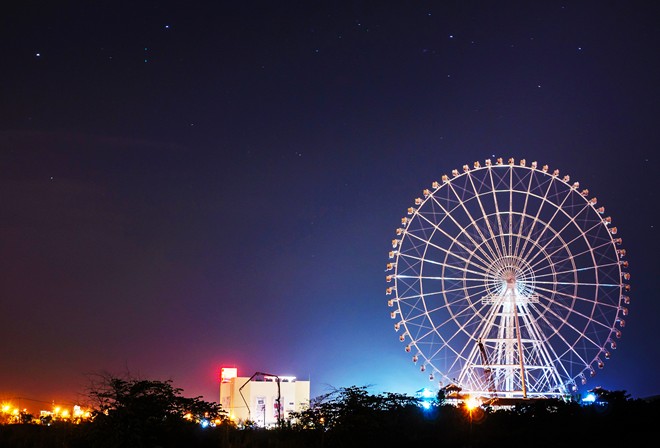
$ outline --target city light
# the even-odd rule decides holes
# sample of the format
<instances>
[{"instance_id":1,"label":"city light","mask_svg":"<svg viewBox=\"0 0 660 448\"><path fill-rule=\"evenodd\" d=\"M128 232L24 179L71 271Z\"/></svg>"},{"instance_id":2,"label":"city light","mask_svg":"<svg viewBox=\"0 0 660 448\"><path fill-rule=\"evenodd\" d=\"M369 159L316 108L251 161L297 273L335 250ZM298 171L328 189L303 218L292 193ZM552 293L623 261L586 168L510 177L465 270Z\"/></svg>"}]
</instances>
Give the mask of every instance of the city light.
<instances>
[{"instance_id":1,"label":"city light","mask_svg":"<svg viewBox=\"0 0 660 448\"><path fill-rule=\"evenodd\" d=\"M468 397L465 401L465 405L468 411L471 411L481 406L481 402L478 398L474 397Z\"/></svg>"},{"instance_id":2,"label":"city light","mask_svg":"<svg viewBox=\"0 0 660 448\"><path fill-rule=\"evenodd\" d=\"M423 409L427 410L431 409L433 403L436 397L436 393L435 393L427 388L419 389L416 394L419 400L419 404Z\"/></svg>"},{"instance_id":3,"label":"city light","mask_svg":"<svg viewBox=\"0 0 660 448\"><path fill-rule=\"evenodd\" d=\"M49 425L57 421L68 422L78 424L82 422L91 420L92 414L90 410L84 409L79 405L75 405L71 408L67 408L57 405L53 405L52 410L41 410L38 415L35 415L26 408L22 409L13 405L11 402L3 402L0 406L0 424L25 424L27 423Z\"/></svg>"}]
</instances>

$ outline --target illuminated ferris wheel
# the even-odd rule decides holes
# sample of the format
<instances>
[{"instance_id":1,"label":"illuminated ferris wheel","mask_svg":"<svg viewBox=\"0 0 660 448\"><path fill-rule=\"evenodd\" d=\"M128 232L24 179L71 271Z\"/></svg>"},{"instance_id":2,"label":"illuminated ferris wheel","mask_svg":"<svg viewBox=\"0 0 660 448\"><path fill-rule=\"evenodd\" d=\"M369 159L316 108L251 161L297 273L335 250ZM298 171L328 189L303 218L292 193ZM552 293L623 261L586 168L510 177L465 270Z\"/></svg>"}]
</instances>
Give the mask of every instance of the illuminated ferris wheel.
<instances>
[{"instance_id":1,"label":"illuminated ferris wheel","mask_svg":"<svg viewBox=\"0 0 660 448\"><path fill-rule=\"evenodd\" d=\"M533 162L497 159L464 166L431 185L407 212L396 232L387 266L387 291L394 327L413 362L441 385L456 385L466 393L487 397L526 398L562 397L576 391L609 359L624 326L629 301L628 266L617 230L595 197L568 176Z\"/></svg>"}]
</instances>

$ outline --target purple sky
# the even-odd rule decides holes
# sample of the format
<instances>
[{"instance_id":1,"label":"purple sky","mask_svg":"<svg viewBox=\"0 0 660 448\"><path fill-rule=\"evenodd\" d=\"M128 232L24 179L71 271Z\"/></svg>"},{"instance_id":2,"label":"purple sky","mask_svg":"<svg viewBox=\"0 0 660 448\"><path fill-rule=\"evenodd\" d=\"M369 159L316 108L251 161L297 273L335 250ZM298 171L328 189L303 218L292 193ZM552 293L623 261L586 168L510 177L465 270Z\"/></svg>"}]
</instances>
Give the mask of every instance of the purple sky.
<instances>
[{"instance_id":1,"label":"purple sky","mask_svg":"<svg viewBox=\"0 0 660 448\"><path fill-rule=\"evenodd\" d=\"M650 2L583 2L577 5L548 2L464 2L325 2L204 2L183 6L181 2L26 2L7 10L0 19L0 45L4 62L0 75L0 340L0 398L22 397L27 402L73 402L89 383L88 375L104 371L172 381L187 394L218 402L220 366L236 366L244 377L259 371L310 379L313 397L333 387L372 385L372 390L411 393L430 383L410 360L392 327L385 295L385 266L396 226L416 196L444 173L492 156L526 158L565 172L596 195L611 215L627 250L632 278L630 314L616 353L590 384L642 397L660 393L657 374L660 351L654 335L660 306L654 280L658 272L657 203L660 100L658 6Z\"/></svg>"}]
</instances>

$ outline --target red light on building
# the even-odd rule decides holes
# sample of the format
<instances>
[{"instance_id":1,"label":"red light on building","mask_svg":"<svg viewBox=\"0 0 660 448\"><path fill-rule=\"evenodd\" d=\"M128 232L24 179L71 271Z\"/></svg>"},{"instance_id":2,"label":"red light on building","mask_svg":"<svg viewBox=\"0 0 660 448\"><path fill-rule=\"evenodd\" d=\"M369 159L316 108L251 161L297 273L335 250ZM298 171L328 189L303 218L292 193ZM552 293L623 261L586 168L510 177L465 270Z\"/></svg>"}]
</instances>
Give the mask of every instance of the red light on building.
<instances>
[{"instance_id":1,"label":"red light on building","mask_svg":"<svg viewBox=\"0 0 660 448\"><path fill-rule=\"evenodd\" d=\"M236 378L237 376L237 368L230 368L224 367L222 368L221 369L221 382L229 382L232 378Z\"/></svg>"}]
</instances>

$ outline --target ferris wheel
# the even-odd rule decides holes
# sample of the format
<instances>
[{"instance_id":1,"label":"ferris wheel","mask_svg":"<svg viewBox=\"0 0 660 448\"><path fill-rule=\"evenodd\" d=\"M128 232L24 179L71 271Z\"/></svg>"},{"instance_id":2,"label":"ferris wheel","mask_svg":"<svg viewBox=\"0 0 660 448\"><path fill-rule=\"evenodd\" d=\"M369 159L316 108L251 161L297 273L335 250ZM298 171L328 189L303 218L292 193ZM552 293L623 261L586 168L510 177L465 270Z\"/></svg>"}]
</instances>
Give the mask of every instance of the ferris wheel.
<instances>
[{"instance_id":1,"label":"ferris wheel","mask_svg":"<svg viewBox=\"0 0 660 448\"><path fill-rule=\"evenodd\" d=\"M507 164L502 158L454 171L426 189L404 216L393 240L386 271L388 303L399 338L415 363L441 386L456 385L466 393L483 397L534 398L562 397L574 392L605 365L625 325L630 277L622 241L605 210L588 191L557 170L520 160L509 159Z\"/></svg>"}]
</instances>

